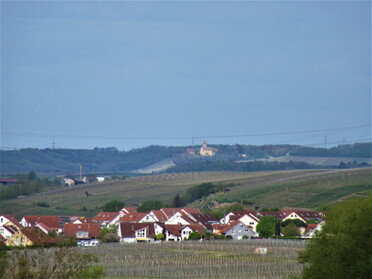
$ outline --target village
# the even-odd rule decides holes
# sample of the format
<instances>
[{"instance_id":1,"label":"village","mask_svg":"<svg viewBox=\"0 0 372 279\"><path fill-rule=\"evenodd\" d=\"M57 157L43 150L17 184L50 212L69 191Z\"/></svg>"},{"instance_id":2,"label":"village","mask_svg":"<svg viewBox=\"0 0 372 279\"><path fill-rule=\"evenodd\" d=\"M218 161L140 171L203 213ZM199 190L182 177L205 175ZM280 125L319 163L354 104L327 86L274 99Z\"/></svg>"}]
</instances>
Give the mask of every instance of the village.
<instances>
[{"instance_id":1,"label":"village","mask_svg":"<svg viewBox=\"0 0 372 279\"><path fill-rule=\"evenodd\" d=\"M146 213L140 213L133 207L124 207L118 212L101 212L92 218L81 216L58 216L36 215L24 216L20 221L10 215L0 215L0 241L9 247L19 247L47 245L55 245L59 240L67 238L74 239L79 246L96 246L106 242L134 243L141 242L168 241L183 241L191 239L209 240L214 239L247 240L265 235L259 228L261 222L276 219L275 224L297 224L297 238L305 239L313 237L316 231L320 231L324 223L324 215L313 211L307 211L296 209L284 209L276 212L266 211L259 212L254 210L240 211L233 211L228 213L220 220L210 214L204 213L194 208L164 208ZM265 237L273 237L275 233L270 233ZM286 237L286 235L279 232L279 237Z\"/></svg>"}]
</instances>

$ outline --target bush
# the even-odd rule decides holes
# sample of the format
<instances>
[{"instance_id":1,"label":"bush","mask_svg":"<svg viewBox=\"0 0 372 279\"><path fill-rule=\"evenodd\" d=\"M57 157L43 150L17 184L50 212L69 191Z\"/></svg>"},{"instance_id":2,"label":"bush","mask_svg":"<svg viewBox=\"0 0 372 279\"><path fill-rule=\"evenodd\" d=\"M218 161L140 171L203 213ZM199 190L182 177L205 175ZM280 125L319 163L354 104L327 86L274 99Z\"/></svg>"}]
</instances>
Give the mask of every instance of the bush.
<instances>
[{"instance_id":1,"label":"bush","mask_svg":"<svg viewBox=\"0 0 372 279\"><path fill-rule=\"evenodd\" d=\"M102 210L105 212L117 212L121 210L124 206L124 202L117 200L111 200L111 201L106 203L103 207Z\"/></svg>"},{"instance_id":2,"label":"bush","mask_svg":"<svg viewBox=\"0 0 372 279\"><path fill-rule=\"evenodd\" d=\"M189 235L188 241L189 240L198 240L202 238L202 235L197 231L193 231L195 232L191 232Z\"/></svg>"}]
</instances>

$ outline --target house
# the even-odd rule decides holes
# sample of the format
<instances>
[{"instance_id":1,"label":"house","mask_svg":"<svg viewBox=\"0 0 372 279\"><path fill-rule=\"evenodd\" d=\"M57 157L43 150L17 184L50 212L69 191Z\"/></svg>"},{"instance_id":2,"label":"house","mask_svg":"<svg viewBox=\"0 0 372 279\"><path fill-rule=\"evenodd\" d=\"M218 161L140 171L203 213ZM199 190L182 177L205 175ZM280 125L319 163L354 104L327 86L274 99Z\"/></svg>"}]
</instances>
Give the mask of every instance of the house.
<instances>
[{"instance_id":1,"label":"house","mask_svg":"<svg viewBox=\"0 0 372 279\"><path fill-rule=\"evenodd\" d=\"M137 209L133 207L126 207L122 208L119 212L123 214L123 215L131 213L136 213L137 211Z\"/></svg>"},{"instance_id":2,"label":"house","mask_svg":"<svg viewBox=\"0 0 372 279\"><path fill-rule=\"evenodd\" d=\"M251 227L254 232L256 232L256 227L259 222L259 218L254 212L246 211L242 212L238 211L232 211L223 218L220 221L221 224L226 224L235 221L240 221L247 226Z\"/></svg>"},{"instance_id":3,"label":"house","mask_svg":"<svg viewBox=\"0 0 372 279\"><path fill-rule=\"evenodd\" d=\"M320 232L325 223L325 221L321 221L320 223L316 224L308 224L308 226L305 233L302 237L305 238L313 238L315 236L316 232Z\"/></svg>"},{"instance_id":4,"label":"house","mask_svg":"<svg viewBox=\"0 0 372 279\"><path fill-rule=\"evenodd\" d=\"M166 224L164 230L165 240L168 241L181 241L187 239L188 239L190 233L196 231L197 231L202 235L204 235L204 227L201 225L196 224L192 225L188 225L170 224Z\"/></svg>"},{"instance_id":5,"label":"house","mask_svg":"<svg viewBox=\"0 0 372 279\"><path fill-rule=\"evenodd\" d=\"M16 219L11 215L0 215L0 227L4 225L12 225L17 227L18 228L22 228L23 226L19 223L17 219Z\"/></svg>"},{"instance_id":6,"label":"house","mask_svg":"<svg viewBox=\"0 0 372 279\"><path fill-rule=\"evenodd\" d=\"M105 227L116 223L123 215L122 213L114 212L100 212L91 220L94 220L92 221L101 225L101 227Z\"/></svg>"},{"instance_id":7,"label":"house","mask_svg":"<svg viewBox=\"0 0 372 279\"><path fill-rule=\"evenodd\" d=\"M126 223L122 222L124 223L119 223L118 230L118 235L120 238L120 242L124 243L145 242L150 242L155 240L156 235L164 232L164 228L162 224L157 222L145 223Z\"/></svg>"},{"instance_id":8,"label":"house","mask_svg":"<svg viewBox=\"0 0 372 279\"><path fill-rule=\"evenodd\" d=\"M153 210L148 214L157 222L163 222L163 223L167 221L168 220L167 216L162 212L164 211L158 210Z\"/></svg>"},{"instance_id":9,"label":"house","mask_svg":"<svg viewBox=\"0 0 372 279\"><path fill-rule=\"evenodd\" d=\"M79 224L90 223L94 223L92 218L81 216L69 216L70 220L72 224Z\"/></svg>"},{"instance_id":10,"label":"house","mask_svg":"<svg viewBox=\"0 0 372 279\"><path fill-rule=\"evenodd\" d=\"M24 216L21 221L21 225L24 227L34 227L38 224L43 224L38 227L43 227L43 228L48 230L49 231L57 231L55 232L60 233L63 231L63 227L65 223L70 223L70 220L68 216L56 216L40 215L42 216L36 215L32 215L28 216Z\"/></svg>"},{"instance_id":11,"label":"house","mask_svg":"<svg viewBox=\"0 0 372 279\"><path fill-rule=\"evenodd\" d=\"M44 233L40 228L36 227L25 227L13 234L10 239L7 240L6 243L7 246L19 246L23 247L37 245L55 245L57 242L56 238L51 237L47 234Z\"/></svg>"},{"instance_id":12,"label":"house","mask_svg":"<svg viewBox=\"0 0 372 279\"><path fill-rule=\"evenodd\" d=\"M195 154L195 150L192 148L187 148L186 152L189 156L190 155L194 156Z\"/></svg>"},{"instance_id":13,"label":"house","mask_svg":"<svg viewBox=\"0 0 372 279\"><path fill-rule=\"evenodd\" d=\"M201 148L200 149L200 155L203 156L214 156L217 150L217 149L210 147L207 146L207 144L206 140L204 140Z\"/></svg>"},{"instance_id":14,"label":"house","mask_svg":"<svg viewBox=\"0 0 372 279\"><path fill-rule=\"evenodd\" d=\"M95 246L99 244L99 240L98 240L100 233L101 229L99 224L95 223L90 223L76 224L68 223L64 225L64 236L73 238L79 242L83 246Z\"/></svg>"},{"instance_id":15,"label":"house","mask_svg":"<svg viewBox=\"0 0 372 279\"><path fill-rule=\"evenodd\" d=\"M4 225L0 227L0 234L6 241L12 237L17 231L18 233L19 228L13 225Z\"/></svg>"},{"instance_id":16,"label":"house","mask_svg":"<svg viewBox=\"0 0 372 279\"><path fill-rule=\"evenodd\" d=\"M123 223L121 222L128 223L142 223L147 222L145 223L152 222L156 222L156 221L150 214L144 213L140 213L136 212L134 213L126 214L119 219L117 223Z\"/></svg>"},{"instance_id":17,"label":"house","mask_svg":"<svg viewBox=\"0 0 372 279\"><path fill-rule=\"evenodd\" d=\"M75 185L75 180L71 178L65 178L62 180L62 184L65 186L71 186Z\"/></svg>"},{"instance_id":18,"label":"house","mask_svg":"<svg viewBox=\"0 0 372 279\"><path fill-rule=\"evenodd\" d=\"M310 220L314 220L319 223L320 222L324 219L323 218L319 213L313 211L297 210L293 210L289 209L287 210L281 210L281 213L285 216L282 220L283 222L289 219L298 219L306 223Z\"/></svg>"},{"instance_id":19,"label":"house","mask_svg":"<svg viewBox=\"0 0 372 279\"><path fill-rule=\"evenodd\" d=\"M213 233L217 235L221 235L229 236L234 240L241 240L245 236L249 238L257 236L257 233L252 230L252 227L246 225L242 222L238 220L225 224L214 224L213 227Z\"/></svg>"}]
</instances>

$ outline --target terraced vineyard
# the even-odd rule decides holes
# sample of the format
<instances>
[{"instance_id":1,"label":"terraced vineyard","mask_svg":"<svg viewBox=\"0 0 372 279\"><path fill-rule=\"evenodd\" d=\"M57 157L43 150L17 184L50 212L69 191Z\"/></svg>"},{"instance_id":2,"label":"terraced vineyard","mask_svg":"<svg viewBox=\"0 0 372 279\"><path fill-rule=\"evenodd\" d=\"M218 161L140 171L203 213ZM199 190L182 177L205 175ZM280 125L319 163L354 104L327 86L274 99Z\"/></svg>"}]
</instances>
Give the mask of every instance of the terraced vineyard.
<instances>
[{"instance_id":1,"label":"terraced vineyard","mask_svg":"<svg viewBox=\"0 0 372 279\"><path fill-rule=\"evenodd\" d=\"M87 250L99 257L100 263L104 266L107 278L205 278L253 278L286 278L290 275L299 275L303 266L297 262L298 252L304 249L305 245L304 241L274 240L248 240L246 241L193 241L149 244L151 243L123 244L115 244ZM255 254L256 248L267 248L267 254Z\"/></svg>"},{"instance_id":2,"label":"terraced vineyard","mask_svg":"<svg viewBox=\"0 0 372 279\"><path fill-rule=\"evenodd\" d=\"M0 212L12 214L18 217L31 214L78 215L95 215L105 203L113 199L123 200L126 206L132 206L149 199L156 199L168 203L177 194L181 194L191 186L205 182L213 182L234 183L235 187L231 187L231 192L216 194L210 197L221 202L247 202L253 206L268 207L298 206L313 208L321 204L330 203L351 195L365 195L372 191L372 184L371 168L339 170L304 170L257 172L204 172L163 174L137 177L124 180L82 185L71 187L60 187L51 191L19 199L1 201ZM37 202L46 202L50 207L37 207ZM204 206L199 203L194 206Z\"/></svg>"}]
</instances>

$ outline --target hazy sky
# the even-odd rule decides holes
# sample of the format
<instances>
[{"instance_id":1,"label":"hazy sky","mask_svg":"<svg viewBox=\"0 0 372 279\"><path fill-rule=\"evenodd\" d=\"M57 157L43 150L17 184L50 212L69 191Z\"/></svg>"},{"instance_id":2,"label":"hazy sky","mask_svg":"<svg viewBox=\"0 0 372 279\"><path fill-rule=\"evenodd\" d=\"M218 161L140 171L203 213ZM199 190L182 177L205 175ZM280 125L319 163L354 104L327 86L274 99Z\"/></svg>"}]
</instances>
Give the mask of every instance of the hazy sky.
<instances>
[{"instance_id":1,"label":"hazy sky","mask_svg":"<svg viewBox=\"0 0 372 279\"><path fill-rule=\"evenodd\" d=\"M1 1L1 148L35 147L40 148L52 147L53 141L56 148L86 148L116 146L121 151L153 144L168 145L187 145L193 142L200 145L204 137L210 144L268 144L285 143L324 146L326 136L328 146L345 142L371 141L371 2L340 1L318 2L311 1L217 2L103 2L81 1L7 2Z\"/></svg>"}]
</instances>

